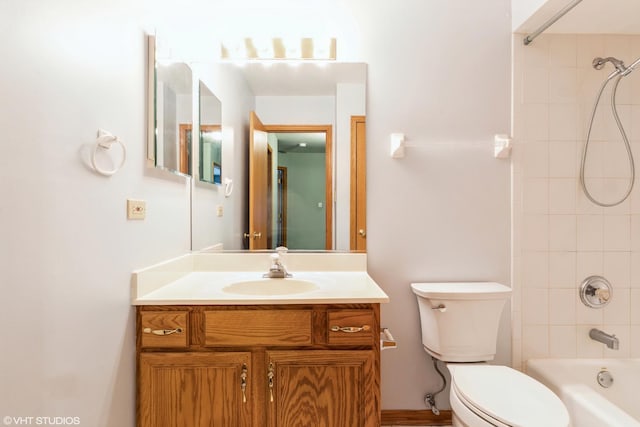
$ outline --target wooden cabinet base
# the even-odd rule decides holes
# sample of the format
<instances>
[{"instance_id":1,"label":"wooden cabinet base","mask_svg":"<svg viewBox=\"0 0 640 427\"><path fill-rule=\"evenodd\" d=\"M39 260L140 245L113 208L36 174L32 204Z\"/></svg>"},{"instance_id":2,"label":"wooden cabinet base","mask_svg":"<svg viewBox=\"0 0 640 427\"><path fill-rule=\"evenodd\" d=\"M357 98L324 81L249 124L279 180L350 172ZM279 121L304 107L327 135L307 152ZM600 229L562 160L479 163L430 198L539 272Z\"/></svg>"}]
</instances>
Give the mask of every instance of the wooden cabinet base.
<instances>
[{"instance_id":1,"label":"wooden cabinet base","mask_svg":"<svg viewBox=\"0 0 640 427\"><path fill-rule=\"evenodd\" d=\"M380 394L380 347L374 331L379 331L379 304L330 305L222 306L141 306L137 308L137 427L194 427L205 426L228 427L294 427L302 425L330 427L381 427Z\"/></svg>"},{"instance_id":2,"label":"wooden cabinet base","mask_svg":"<svg viewBox=\"0 0 640 427\"><path fill-rule=\"evenodd\" d=\"M382 410L382 426L389 426L448 426L452 425L452 412L449 410L441 410L440 415L436 416L429 410Z\"/></svg>"}]
</instances>

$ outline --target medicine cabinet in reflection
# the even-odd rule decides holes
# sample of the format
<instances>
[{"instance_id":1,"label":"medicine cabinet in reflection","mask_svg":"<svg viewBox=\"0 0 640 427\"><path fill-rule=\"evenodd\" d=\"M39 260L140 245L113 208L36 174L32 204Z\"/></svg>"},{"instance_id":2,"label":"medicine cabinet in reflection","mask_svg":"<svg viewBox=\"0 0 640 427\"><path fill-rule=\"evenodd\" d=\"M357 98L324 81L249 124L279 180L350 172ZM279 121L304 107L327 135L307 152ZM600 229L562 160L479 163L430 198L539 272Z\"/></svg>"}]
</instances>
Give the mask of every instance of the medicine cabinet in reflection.
<instances>
[{"instance_id":1,"label":"medicine cabinet in reflection","mask_svg":"<svg viewBox=\"0 0 640 427\"><path fill-rule=\"evenodd\" d=\"M201 80L199 86L199 115L200 119L199 146L199 177L200 181L216 184L221 184L222 162L222 143L221 120L221 102Z\"/></svg>"},{"instance_id":2,"label":"medicine cabinet in reflection","mask_svg":"<svg viewBox=\"0 0 640 427\"><path fill-rule=\"evenodd\" d=\"M156 48L155 37L148 36L149 64L149 119L147 156L149 163L158 168L182 175L191 175L193 108L193 85L191 68L185 63L166 60L159 60L156 56Z\"/></svg>"}]
</instances>

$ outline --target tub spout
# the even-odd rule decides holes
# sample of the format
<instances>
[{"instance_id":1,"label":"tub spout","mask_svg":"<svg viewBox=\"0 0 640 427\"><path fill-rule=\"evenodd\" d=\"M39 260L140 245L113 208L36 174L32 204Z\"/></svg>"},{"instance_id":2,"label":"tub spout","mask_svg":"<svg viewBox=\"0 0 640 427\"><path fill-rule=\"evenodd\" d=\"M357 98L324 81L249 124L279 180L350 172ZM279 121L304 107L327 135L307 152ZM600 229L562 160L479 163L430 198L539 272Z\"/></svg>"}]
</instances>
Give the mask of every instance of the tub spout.
<instances>
[{"instance_id":1,"label":"tub spout","mask_svg":"<svg viewBox=\"0 0 640 427\"><path fill-rule=\"evenodd\" d=\"M596 328L592 328L589 333L589 337L594 340L600 342L604 344L609 348L615 350L619 350L619 339L613 334L608 334Z\"/></svg>"}]
</instances>

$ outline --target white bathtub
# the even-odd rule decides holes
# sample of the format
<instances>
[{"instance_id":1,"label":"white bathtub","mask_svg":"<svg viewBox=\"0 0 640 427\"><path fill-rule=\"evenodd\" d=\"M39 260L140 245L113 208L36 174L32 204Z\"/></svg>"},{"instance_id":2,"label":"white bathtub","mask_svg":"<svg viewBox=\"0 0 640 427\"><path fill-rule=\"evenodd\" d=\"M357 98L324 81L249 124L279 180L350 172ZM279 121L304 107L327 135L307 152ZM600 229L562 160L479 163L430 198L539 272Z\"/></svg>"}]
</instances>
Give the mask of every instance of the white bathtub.
<instances>
[{"instance_id":1,"label":"white bathtub","mask_svg":"<svg viewBox=\"0 0 640 427\"><path fill-rule=\"evenodd\" d=\"M640 359L532 359L527 362L526 373L544 384L557 394L568 409L573 427L640 427ZM597 380L598 373L604 370L608 371L613 378L613 384L608 388L601 387Z\"/></svg>"}]
</instances>

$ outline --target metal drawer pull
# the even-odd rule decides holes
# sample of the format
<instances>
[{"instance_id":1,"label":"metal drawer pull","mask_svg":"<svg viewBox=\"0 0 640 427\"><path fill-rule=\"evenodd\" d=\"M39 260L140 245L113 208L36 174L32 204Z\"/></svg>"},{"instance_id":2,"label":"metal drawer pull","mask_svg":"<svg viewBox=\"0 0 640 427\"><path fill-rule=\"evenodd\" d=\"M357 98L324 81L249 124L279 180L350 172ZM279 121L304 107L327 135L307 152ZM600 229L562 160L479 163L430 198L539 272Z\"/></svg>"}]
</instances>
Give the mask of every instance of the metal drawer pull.
<instances>
[{"instance_id":1,"label":"metal drawer pull","mask_svg":"<svg viewBox=\"0 0 640 427\"><path fill-rule=\"evenodd\" d=\"M397 343L388 328L381 328L380 335L380 342L381 350L392 349L397 348Z\"/></svg>"},{"instance_id":2,"label":"metal drawer pull","mask_svg":"<svg viewBox=\"0 0 640 427\"><path fill-rule=\"evenodd\" d=\"M365 332L370 330L370 326L368 325L364 325L360 327L352 326L343 327L335 325L329 329L333 332L338 332L355 333L365 331Z\"/></svg>"},{"instance_id":3,"label":"metal drawer pull","mask_svg":"<svg viewBox=\"0 0 640 427\"><path fill-rule=\"evenodd\" d=\"M170 335L176 333L183 333L183 328L179 327L175 329L165 329L153 330L150 328L144 328L143 331L145 333L150 333L163 336L164 335Z\"/></svg>"},{"instance_id":4,"label":"metal drawer pull","mask_svg":"<svg viewBox=\"0 0 640 427\"><path fill-rule=\"evenodd\" d=\"M243 363L242 367L241 376L241 389L242 393L243 403L247 402L246 394L247 380L248 372L247 365Z\"/></svg>"}]
</instances>

